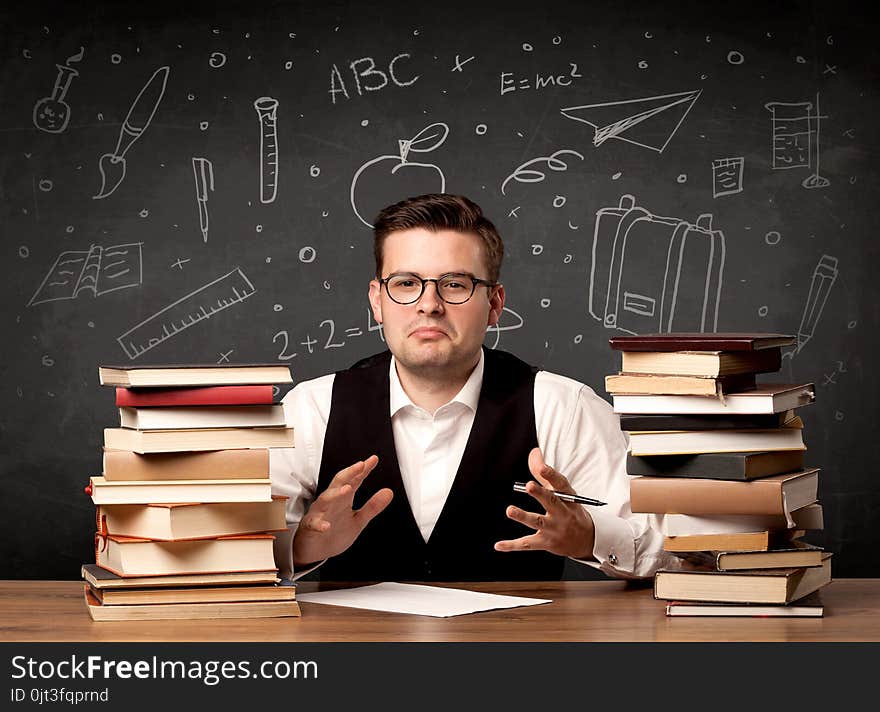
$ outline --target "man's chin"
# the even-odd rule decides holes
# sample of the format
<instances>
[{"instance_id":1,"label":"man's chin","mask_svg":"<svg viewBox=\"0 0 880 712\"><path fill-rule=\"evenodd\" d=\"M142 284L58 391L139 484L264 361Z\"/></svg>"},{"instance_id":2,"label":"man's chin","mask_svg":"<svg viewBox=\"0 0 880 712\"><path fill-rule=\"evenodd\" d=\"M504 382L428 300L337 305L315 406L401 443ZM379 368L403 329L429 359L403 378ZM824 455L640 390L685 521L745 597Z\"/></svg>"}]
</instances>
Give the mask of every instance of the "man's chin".
<instances>
[{"instance_id":1,"label":"man's chin","mask_svg":"<svg viewBox=\"0 0 880 712\"><path fill-rule=\"evenodd\" d=\"M455 354L448 348L448 344L444 345L433 343L424 343L414 348L409 348L396 357L404 366L412 370L425 369L448 368L455 360Z\"/></svg>"}]
</instances>

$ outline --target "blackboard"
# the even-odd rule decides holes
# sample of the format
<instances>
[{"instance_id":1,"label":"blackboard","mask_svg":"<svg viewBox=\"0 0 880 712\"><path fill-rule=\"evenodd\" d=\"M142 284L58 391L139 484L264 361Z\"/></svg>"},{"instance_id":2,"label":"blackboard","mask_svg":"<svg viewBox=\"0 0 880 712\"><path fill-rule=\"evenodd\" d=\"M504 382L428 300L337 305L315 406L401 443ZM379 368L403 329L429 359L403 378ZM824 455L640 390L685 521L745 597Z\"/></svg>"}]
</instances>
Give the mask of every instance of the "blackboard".
<instances>
[{"instance_id":1,"label":"blackboard","mask_svg":"<svg viewBox=\"0 0 880 712\"><path fill-rule=\"evenodd\" d=\"M276 361L289 364L296 382L336 370L384 347L365 294L373 269L370 223L378 207L417 193L442 191L468 195L482 206L506 239L507 312L485 343L589 384L606 397L602 378L620 367L606 340L626 330L705 330L801 333L798 345L785 359L782 380L815 382L818 402L803 410L809 463L822 467L819 484L827 528L814 539L834 552L834 576L876 576L880 490L873 446L878 304L877 44L863 11L839 2L713 4L549 1L542 3L205 3L203 9L145 2L134 10L112 2L3 5L0 121L3 258L0 309L4 328L0 406L0 469L3 485L0 550L7 578L73 579L91 555L94 507L82 488L101 468L102 429L119 423L111 390L98 385L99 363ZM630 205L647 217L652 236L623 254L612 254L608 226ZM668 242L686 235L688 247L667 264ZM162 325L190 314L191 325L165 333Z\"/></svg>"}]
</instances>

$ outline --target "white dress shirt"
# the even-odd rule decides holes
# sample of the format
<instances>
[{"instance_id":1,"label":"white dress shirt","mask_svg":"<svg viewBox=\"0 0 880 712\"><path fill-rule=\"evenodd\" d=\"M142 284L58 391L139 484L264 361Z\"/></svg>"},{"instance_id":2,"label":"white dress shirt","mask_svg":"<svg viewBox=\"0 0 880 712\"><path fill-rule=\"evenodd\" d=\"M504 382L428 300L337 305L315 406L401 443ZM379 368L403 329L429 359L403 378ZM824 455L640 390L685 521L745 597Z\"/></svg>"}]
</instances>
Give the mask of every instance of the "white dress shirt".
<instances>
[{"instance_id":1,"label":"white dress shirt","mask_svg":"<svg viewBox=\"0 0 880 712\"><path fill-rule=\"evenodd\" d=\"M662 551L662 534L656 515L631 513L629 502L629 477L625 469L627 440L610 405L586 385L561 375L539 370L534 383L534 408L538 443L546 463L567 477L576 492L606 502L606 506L587 508L595 526L594 561L582 561L615 578L646 578L662 567L679 568L678 558ZM451 488L474 421L483 378L484 358L482 352L476 368L457 395L432 414L413 403L400 384L393 356L390 365L390 416L401 477L412 512L425 541L429 538ZM270 449L270 469L273 493L288 496L287 531L276 534L276 562L283 578L297 578L307 572L293 572L292 539L299 522L316 494L335 373L297 384L282 400L287 425L294 428L294 448ZM367 457L373 453L352 453L352 463ZM536 500L532 511L544 511ZM532 532L523 526L523 536Z\"/></svg>"}]
</instances>

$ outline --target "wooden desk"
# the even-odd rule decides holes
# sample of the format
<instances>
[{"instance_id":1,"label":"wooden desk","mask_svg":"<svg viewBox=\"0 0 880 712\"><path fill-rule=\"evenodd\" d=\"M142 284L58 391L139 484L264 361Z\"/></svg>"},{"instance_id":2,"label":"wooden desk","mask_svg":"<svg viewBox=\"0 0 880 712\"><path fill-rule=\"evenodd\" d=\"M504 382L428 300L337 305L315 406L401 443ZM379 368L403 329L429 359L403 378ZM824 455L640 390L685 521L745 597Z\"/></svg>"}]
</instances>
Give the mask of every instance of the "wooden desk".
<instances>
[{"instance_id":1,"label":"wooden desk","mask_svg":"<svg viewBox=\"0 0 880 712\"><path fill-rule=\"evenodd\" d=\"M651 589L627 587L624 581L510 582L443 584L474 590L552 599L550 604L472 614L444 619L302 603L302 618L249 619L200 621L92 622L84 606L81 582L35 581L0 581L0 640L12 642L28 641L85 642L129 641L148 642L174 641L405 642L565 642L612 641L631 642L744 641L767 642L799 641L880 641L880 579L839 579L823 589L826 617L818 619L782 619L666 618L663 601L654 599ZM298 592L315 591L320 584L310 582L299 585Z\"/></svg>"}]
</instances>

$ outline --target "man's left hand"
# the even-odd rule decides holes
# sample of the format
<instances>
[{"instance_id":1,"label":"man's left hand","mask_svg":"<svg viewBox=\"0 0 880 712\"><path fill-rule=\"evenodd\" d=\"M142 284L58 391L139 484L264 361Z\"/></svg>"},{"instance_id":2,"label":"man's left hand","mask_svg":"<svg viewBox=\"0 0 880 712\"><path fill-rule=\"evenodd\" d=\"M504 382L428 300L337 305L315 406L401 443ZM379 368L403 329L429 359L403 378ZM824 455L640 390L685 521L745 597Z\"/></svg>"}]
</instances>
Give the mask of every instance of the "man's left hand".
<instances>
[{"instance_id":1,"label":"man's left hand","mask_svg":"<svg viewBox=\"0 0 880 712\"><path fill-rule=\"evenodd\" d=\"M511 505L505 510L508 517L533 529L535 533L517 539L498 541L493 547L498 551L523 551L544 550L558 555L581 559L593 559L594 529L593 520L583 505L561 500L553 492L575 493L566 477L545 463L540 448L534 448L529 455L528 462L530 473L538 480L526 483L526 491L544 507L544 513L530 512Z\"/></svg>"}]
</instances>

